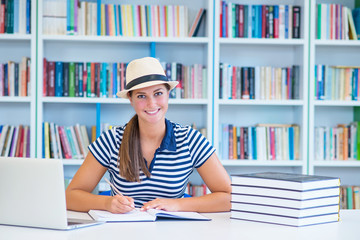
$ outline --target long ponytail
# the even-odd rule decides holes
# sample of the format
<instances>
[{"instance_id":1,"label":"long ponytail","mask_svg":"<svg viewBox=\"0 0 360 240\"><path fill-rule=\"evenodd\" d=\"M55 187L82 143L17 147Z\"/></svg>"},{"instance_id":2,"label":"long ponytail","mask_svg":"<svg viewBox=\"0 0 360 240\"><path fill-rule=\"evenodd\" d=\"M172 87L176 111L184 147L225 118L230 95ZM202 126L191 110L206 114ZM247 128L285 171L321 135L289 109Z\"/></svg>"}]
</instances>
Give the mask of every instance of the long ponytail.
<instances>
[{"instance_id":1,"label":"long ponytail","mask_svg":"<svg viewBox=\"0 0 360 240\"><path fill-rule=\"evenodd\" d=\"M140 182L139 174L141 169L148 178L151 175L147 167L142 153L140 141L140 133L139 129L138 116L135 114L129 122L125 128L121 145L119 150L118 161L118 166L120 174L123 177L128 181L135 182Z\"/></svg>"}]
</instances>

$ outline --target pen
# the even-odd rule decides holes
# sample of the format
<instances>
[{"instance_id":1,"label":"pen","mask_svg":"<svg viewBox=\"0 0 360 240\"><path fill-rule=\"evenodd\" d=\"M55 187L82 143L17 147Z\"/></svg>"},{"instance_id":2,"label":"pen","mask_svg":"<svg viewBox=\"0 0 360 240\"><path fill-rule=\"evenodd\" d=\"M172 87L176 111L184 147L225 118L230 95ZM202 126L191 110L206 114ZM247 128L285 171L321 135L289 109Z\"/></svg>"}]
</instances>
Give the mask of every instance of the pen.
<instances>
[{"instance_id":1,"label":"pen","mask_svg":"<svg viewBox=\"0 0 360 240\"><path fill-rule=\"evenodd\" d=\"M110 182L105 176L104 179L116 193L118 195L124 197L124 195Z\"/></svg>"},{"instance_id":2,"label":"pen","mask_svg":"<svg viewBox=\"0 0 360 240\"><path fill-rule=\"evenodd\" d=\"M105 176L104 179L116 193L117 194L121 196L123 196L123 194L109 181Z\"/></svg>"}]
</instances>

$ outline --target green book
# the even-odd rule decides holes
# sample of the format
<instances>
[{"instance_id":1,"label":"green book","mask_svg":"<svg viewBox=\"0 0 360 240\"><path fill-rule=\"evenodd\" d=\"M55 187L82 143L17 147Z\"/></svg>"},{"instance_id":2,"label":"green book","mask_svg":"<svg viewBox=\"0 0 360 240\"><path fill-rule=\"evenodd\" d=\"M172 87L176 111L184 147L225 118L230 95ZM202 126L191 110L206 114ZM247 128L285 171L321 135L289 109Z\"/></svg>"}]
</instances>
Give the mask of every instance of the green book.
<instances>
[{"instance_id":1,"label":"green book","mask_svg":"<svg viewBox=\"0 0 360 240\"><path fill-rule=\"evenodd\" d=\"M70 62L69 65L69 97L75 97L75 64L74 62Z\"/></svg>"},{"instance_id":2,"label":"green book","mask_svg":"<svg viewBox=\"0 0 360 240\"><path fill-rule=\"evenodd\" d=\"M360 130L358 129L357 128L356 134L357 134L356 139L357 141L356 140L357 150L357 160L360 160ZM357 122L357 126L359 127L360 126L360 122Z\"/></svg>"},{"instance_id":3,"label":"green book","mask_svg":"<svg viewBox=\"0 0 360 240\"><path fill-rule=\"evenodd\" d=\"M352 188L353 187L350 186L346 187L347 195L346 193L347 197L347 209L353 209L353 195Z\"/></svg>"}]
</instances>

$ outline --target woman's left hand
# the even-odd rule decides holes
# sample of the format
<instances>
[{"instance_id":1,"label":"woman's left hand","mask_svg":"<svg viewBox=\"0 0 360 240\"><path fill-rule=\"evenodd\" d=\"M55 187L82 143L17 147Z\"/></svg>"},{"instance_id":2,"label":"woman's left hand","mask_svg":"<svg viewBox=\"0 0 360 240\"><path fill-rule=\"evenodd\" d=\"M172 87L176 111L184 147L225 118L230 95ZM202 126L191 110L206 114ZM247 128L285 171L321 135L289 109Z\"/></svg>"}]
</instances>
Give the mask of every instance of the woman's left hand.
<instances>
[{"instance_id":1,"label":"woman's left hand","mask_svg":"<svg viewBox=\"0 0 360 240\"><path fill-rule=\"evenodd\" d=\"M154 200L150 201L146 203L145 202L141 210L144 211L151 209L154 209L168 211L179 211L179 199L163 199L157 198Z\"/></svg>"}]
</instances>

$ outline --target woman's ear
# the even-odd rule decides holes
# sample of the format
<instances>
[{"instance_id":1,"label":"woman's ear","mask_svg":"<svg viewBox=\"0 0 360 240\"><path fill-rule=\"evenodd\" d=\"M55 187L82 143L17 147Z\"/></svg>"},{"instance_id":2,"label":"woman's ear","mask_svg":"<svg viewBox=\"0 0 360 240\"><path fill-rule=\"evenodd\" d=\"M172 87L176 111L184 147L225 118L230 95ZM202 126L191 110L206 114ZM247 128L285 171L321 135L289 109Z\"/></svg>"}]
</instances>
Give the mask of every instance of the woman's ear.
<instances>
[{"instance_id":1,"label":"woman's ear","mask_svg":"<svg viewBox=\"0 0 360 240\"><path fill-rule=\"evenodd\" d=\"M127 96L129 100L131 105L132 105L132 99L131 95L133 95L129 92L127 92Z\"/></svg>"}]
</instances>

